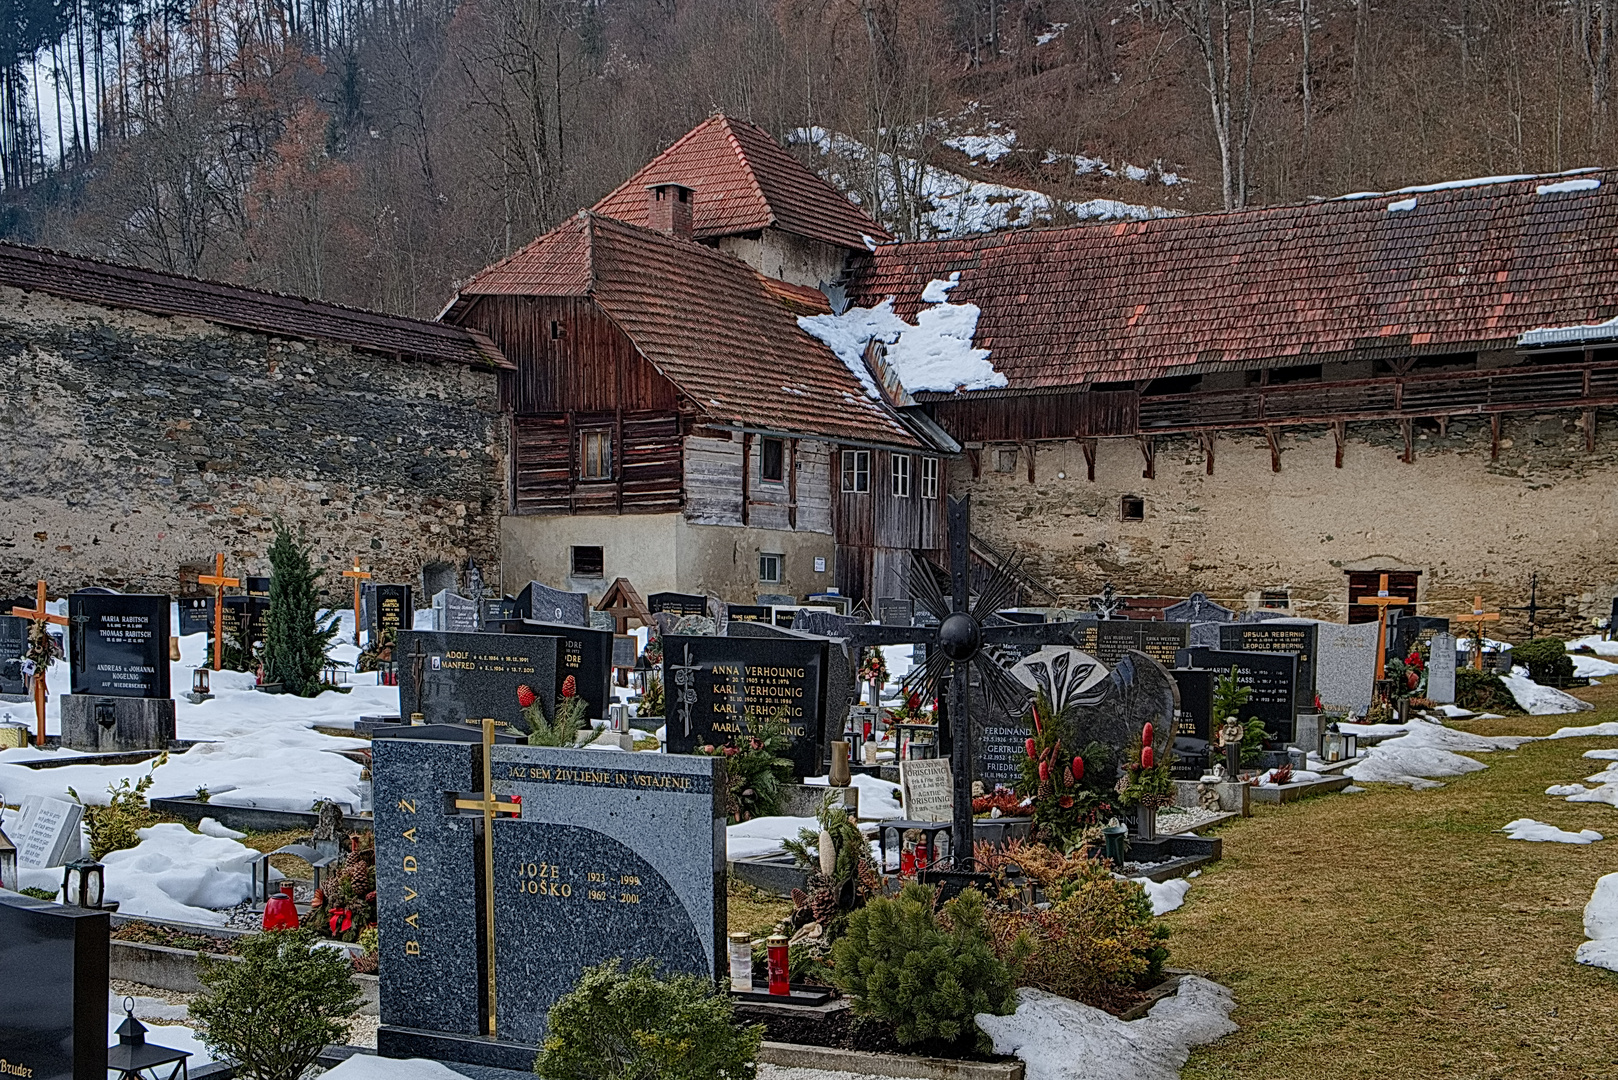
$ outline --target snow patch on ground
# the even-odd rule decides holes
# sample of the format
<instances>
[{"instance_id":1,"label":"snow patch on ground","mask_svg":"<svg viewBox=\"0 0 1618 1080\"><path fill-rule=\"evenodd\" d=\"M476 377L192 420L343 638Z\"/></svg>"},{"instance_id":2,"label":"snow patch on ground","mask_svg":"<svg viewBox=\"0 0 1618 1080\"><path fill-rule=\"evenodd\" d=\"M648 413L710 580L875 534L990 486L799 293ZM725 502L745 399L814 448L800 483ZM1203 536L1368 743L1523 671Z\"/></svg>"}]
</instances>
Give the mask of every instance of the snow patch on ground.
<instances>
[{"instance_id":1,"label":"snow patch on ground","mask_svg":"<svg viewBox=\"0 0 1618 1080\"><path fill-rule=\"evenodd\" d=\"M771 854L782 850L782 841L787 839L796 840L803 829L820 830L818 819L810 817L772 816L756 818L727 826L727 852L729 860Z\"/></svg>"},{"instance_id":2,"label":"snow patch on ground","mask_svg":"<svg viewBox=\"0 0 1618 1080\"><path fill-rule=\"evenodd\" d=\"M1593 760L1618 761L1618 749L1598 749L1585 752L1582 757L1586 759Z\"/></svg>"},{"instance_id":3,"label":"snow patch on ground","mask_svg":"<svg viewBox=\"0 0 1618 1080\"><path fill-rule=\"evenodd\" d=\"M899 819L903 817L899 786L875 776L856 774L851 777L851 786L859 789L858 816L860 820L886 820ZM803 782L808 785L829 785L829 777L807 777Z\"/></svg>"},{"instance_id":4,"label":"snow patch on ground","mask_svg":"<svg viewBox=\"0 0 1618 1080\"><path fill-rule=\"evenodd\" d=\"M368 1054L355 1054L323 1074L336 1080L466 1080L465 1076L436 1061L416 1058L408 1059L390 1059Z\"/></svg>"},{"instance_id":5,"label":"snow patch on ground","mask_svg":"<svg viewBox=\"0 0 1618 1080\"><path fill-rule=\"evenodd\" d=\"M1513 673L1500 676L1520 707L1531 715L1556 715L1594 710L1595 706L1553 687L1542 686L1526 676Z\"/></svg>"},{"instance_id":6,"label":"snow patch on ground","mask_svg":"<svg viewBox=\"0 0 1618 1080\"><path fill-rule=\"evenodd\" d=\"M1360 782L1381 782L1403 784L1419 789L1442 786L1432 778L1457 776L1485 769L1485 765L1461 754L1513 750L1533 739L1513 736L1486 737L1452 729L1430 721L1417 719L1406 725L1344 725L1362 736L1383 736L1383 740L1365 751L1361 761L1345 770L1345 774Z\"/></svg>"},{"instance_id":7,"label":"snow patch on ground","mask_svg":"<svg viewBox=\"0 0 1618 1080\"><path fill-rule=\"evenodd\" d=\"M227 918L219 909L229 908L248 900L252 894L252 865L260 853L232 839L194 834L178 823L154 825L137 833L141 841L135 848L111 852L104 857L105 899L119 902L119 914L223 926Z\"/></svg>"},{"instance_id":8,"label":"snow patch on ground","mask_svg":"<svg viewBox=\"0 0 1618 1080\"><path fill-rule=\"evenodd\" d=\"M1535 842L1550 842L1580 845L1585 845L1605 839L1602 833L1587 829L1577 833L1569 832L1548 824L1533 819L1521 818L1508 823L1501 831L1506 833L1508 839Z\"/></svg>"},{"instance_id":9,"label":"snow patch on ground","mask_svg":"<svg viewBox=\"0 0 1618 1080\"><path fill-rule=\"evenodd\" d=\"M1589 940L1579 946L1576 955L1577 962L1618 971L1618 873L1604 875L1598 881L1591 898L1584 911L1584 930Z\"/></svg>"},{"instance_id":10,"label":"snow patch on ground","mask_svg":"<svg viewBox=\"0 0 1618 1080\"><path fill-rule=\"evenodd\" d=\"M1151 902L1154 916L1160 916L1177 909L1182 906L1191 883L1184 879L1174 879L1160 883L1145 877L1131 879L1142 886Z\"/></svg>"},{"instance_id":11,"label":"snow patch on ground","mask_svg":"<svg viewBox=\"0 0 1618 1080\"><path fill-rule=\"evenodd\" d=\"M1569 654L1574 666L1574 674L1579 677L1603 677L1618 674L1618 663L1595 656L1584 654Z\"/></svg>"},{"instance_id":12,"label":"snow patch on ground","mask_svg":"<svg viewBox=\"0 0 1618 1080\"><path fill-rule=\"evenodd\" d=\"M1175 995L1159 1001L1143 1019L1126 1022L1096 1008L1028 987L1018 991L1019 1006L1012 1016L977 1015L978 1026L991 1037L996 1053L1014 1054L1026 1062L1026 1080L1177 1080L1191 1047L1213 1042L1238 1029L1228 1016L1235 1006L1231 990L1197 976L1184 976Z\"/></svg>"},{"instance_id":13,"label":"snow patch on ground","mask_svg":"<svg viewBox=\"0 0 1618 1080\"><path fill-rule=\"evenodd\" d=\"M1587 789L1584 784L1575 783L1563 785L1554 785L1546 789L1545 794L1554 797L1564 797L1584 793Z\"/></svg>"},{"instance_id":14,"label":"snow patch on ground","mask_svg":"<svg viewBox=\"0 0 1618 1080\"><path fill-rule=\"evenodd\" d=\"M1593 736L1612 737L1618 736L1618 722L1609 721L1593 725L1563 727L1545 738L1554 740L1559 739L1589 737Z\"/></svg>"},{"instance_id":15,"label":"snow patch on ground","mask_svg":"<svg viewBox=\"0 0 1618 1080\"><path fill-rule=\"evenodd\" d=\"M1618 807L1618 783L1607 783L1585 791L1568 796L1566 801L1578 803L1601 803Z\"/></svg>"}]
</instances>

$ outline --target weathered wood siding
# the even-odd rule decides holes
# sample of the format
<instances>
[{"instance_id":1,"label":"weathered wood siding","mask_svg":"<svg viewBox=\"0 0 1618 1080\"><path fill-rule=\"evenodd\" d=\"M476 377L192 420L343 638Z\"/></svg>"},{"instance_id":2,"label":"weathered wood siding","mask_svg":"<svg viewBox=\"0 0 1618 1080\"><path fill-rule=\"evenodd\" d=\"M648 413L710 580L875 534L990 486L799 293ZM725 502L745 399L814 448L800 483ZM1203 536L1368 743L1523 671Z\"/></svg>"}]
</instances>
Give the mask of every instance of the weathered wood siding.
<instances>
[{"instance_id":1,"label":"weathered wood siding","mask_svg":"<svg viewBox=\"0 0 1618 1080\"><path fill-rule=\"evenodd\" d=\"M1134 390L1054 393L1046 395L986 396L936 402L929 407L935 421L961 442L1017 442L1084 437L1134 435L1137 430L1140 397Z\"/></svg>"},{"instance_id":2,"label":"weathered wood siding","mask_svg":"<svg viewBox=\"0 0 1618 1080\"><path fill-rule=\"evenodd\" d=\"M837 586L843 594L873 602L878 596L907 596L909 553L925 555L942 551L947 534L948 461L939 460L937 498L921 497L921 462L926 455L886 450L871 450L871 481L869 493L854 493L842 491L842 447L834 448L829 462L837 549ZM910 457L910 493L907 498L893 494L893 461L896 456Z\"/></svg>"},{"instance_id":3,"label":"weathered wood siding","mask_svg":"<svg viewBox=\"0 0 1618 1080\"><path fill-rule=\"evenodd\" d=\"M831 532L832 476L830 465L833 455L826 443L812 440L785 440L783 481L766 483L762 478L762 436L710 431L689 436L685 442L686 517L695 524L740 526L786 531ZM746 485L743 481L743 450L748 455ZM744 490L747 502L745 516L743 506Z\"/></svg>"},{"instance_id":4,"label":"weathered wood siding","mask_svg":"<svg viewBox=\"0 0 1618 1080\"><path fill-rule=\"evenodd\" d=\"M517 416L514 420L514 509L520 514L616 513L658 513L674 511L682 505L681 419L675 414L643 412L602 412L541 416ZM614 434L614 477L606 480L581 480L576 432L583 427L610 427Z\"/></svg>"}]
</instances>

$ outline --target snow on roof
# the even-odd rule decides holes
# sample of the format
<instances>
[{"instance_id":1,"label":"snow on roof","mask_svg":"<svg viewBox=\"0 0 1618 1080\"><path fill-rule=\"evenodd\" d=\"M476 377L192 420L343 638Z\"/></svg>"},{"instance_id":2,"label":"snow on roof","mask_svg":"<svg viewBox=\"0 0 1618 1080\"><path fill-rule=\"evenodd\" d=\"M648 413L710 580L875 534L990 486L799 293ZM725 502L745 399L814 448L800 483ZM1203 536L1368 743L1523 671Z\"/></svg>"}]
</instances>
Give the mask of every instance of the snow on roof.
<instances>
[{"instance_id":1,"label":"snow on roof","mask_svg":"<svg viewBox=\"0 0 1618 1080\"><path fill-rule=\"evenodd\" d=\"M1618 317L1601 323L1556 327L1537 328L1520 334L1517 344L1521 347L1527 347L1585 343L1618 339Z\"/></svg>"},{"instance_id":2,"label":"snow on roof","mask_svg":"<svg viewBox=\"0 0 1618 1080\"><path fill-rule=\"evenodd\" d=\"M1550 194L1568 193L1593 190L1601 187L1601 180L1593 178L1583 178L1536 186L1536 194L1542 196Z\"/></svg>"}]
</instances>

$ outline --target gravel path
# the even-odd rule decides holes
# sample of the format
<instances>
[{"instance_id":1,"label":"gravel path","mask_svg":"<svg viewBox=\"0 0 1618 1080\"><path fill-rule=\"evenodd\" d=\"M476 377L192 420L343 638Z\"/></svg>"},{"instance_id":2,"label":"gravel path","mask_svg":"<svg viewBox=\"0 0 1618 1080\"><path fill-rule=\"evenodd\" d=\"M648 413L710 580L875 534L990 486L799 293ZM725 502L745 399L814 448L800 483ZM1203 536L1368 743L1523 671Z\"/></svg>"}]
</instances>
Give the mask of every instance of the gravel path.
<instances>
[{"instance_id":1,"label":"gravel path","mask_svg":"<svg viewBox=\"0 0 1618 1080\"><path fill-rule=\"evenodd\" d=\"M838 1071L831 1071L803 1068L791 1068L765 1064L759 1064L757 1073L759 1080L893 1080L893 1078L872 1077L865 1074L855 1074Z\"/></svg>"}]
</instances>

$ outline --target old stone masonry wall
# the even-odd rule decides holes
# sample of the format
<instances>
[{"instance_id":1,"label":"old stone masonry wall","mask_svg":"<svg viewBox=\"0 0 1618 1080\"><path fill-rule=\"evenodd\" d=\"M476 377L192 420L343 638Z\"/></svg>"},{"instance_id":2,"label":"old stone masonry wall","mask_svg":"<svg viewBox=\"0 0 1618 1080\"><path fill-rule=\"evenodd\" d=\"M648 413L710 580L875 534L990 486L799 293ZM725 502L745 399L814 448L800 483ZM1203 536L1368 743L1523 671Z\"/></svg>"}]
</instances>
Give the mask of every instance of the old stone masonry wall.
<instances>
[{"instance_id":1,"label":"old stone masonry wall","mask_svg":"<svg viewBox=\"0 0 1618 1080\"><path fill-rule=\"evenodd\" d=\"M180 567L227 553L227 574L266 574L275 516L305 531L332 598L348 596L349 582L337 574L356 555L383 580L418 581L422 564L438 560L498 565L498 521L506 505L505 434L494 373L452 364L400 361L336 346L228 329L199 320L150 316L4 288L0 301L0 596L29 591L35 578L46 577L53 596L95 583L130 590L177 591Z\"/></svg>"},{"instance_id":2,"label":"old stone masonry wall","mask_svg":"<svg viewBox=\"0 0 1618 1080\"><path fill-rule=\"evenodd\" d=\"M1413 463L1402 462L1403 436L1395 422L1350 423L1342 469L1334 467L1335 443L1329 427L1288 428L1280 437L1281 470L1272 472L1269 446L1260 432L1223 432L1216 439L1214 476L1207 476L1203 449L1193 437L1158 438L1153 479L1143 478L1143 456L1135 439L1100 440L1094 483L1088 482L1082 448L1073 441L1038 444L1033 483L1028 481L1026 448L1017 454L1015 472L995 471L1008 463L994 446L985 448L977 481L964 459L953 464L952 490L973 493L973 528L998 548L1030 556L1029 570L1071 601L1093 594L1107 581L1128 594L1183 596L1199 589L1235 608L1257 607L1262 592L1285 593L1297 614L1342 621L1348 600L1345 569L1418 568L1421 613L1445 616L1468 610L1479 593L1490 611L1505 609L1504 634L1525 633L1532 576L1538 572L1538 627L1561 634L1590 633L1594 619L1608 616L1618 578L1618 413L1600 412L1594 452L1588 453L1578 412L1517 413L1505 417L1498 460L1492 460L1488 418L1456 417L1441 434L1435 422L1418 422ZM1124 520L1123 497L1142 499L1142 520Z\"/></svg>"}]
</instances>

